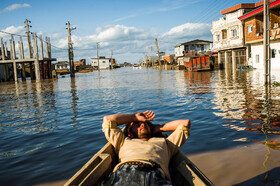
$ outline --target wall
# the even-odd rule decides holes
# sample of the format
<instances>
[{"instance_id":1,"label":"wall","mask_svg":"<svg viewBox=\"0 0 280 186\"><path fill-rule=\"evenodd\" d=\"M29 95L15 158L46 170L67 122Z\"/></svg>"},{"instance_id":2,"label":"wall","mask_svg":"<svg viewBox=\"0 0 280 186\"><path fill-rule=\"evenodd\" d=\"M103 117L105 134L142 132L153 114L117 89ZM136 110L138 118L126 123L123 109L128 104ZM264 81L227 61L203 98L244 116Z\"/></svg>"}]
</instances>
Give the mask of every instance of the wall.
<instances>
[{"instance_id":1,"label":"wall","mask_svg":"<svg viewBox=\"0 0 280 186\"><path fill-rule=\"evenodd\" d=\"M110 59L106 58L104 59L99 59L99 63L100 69L110 69L111 67ZM91 58L91 66L96 67L98 67L98 60L95 58Z\"/></svg>"},{"instance_id":2,"label":"wall","mask_svg":"<svg viewBox=\"0 0 280 186\"><path fill-rule=\"evenodd\" d=\"M237 18L242 15L243 15L244 11L245 10L241 9L234 12L229 13L225 15L225 19L221 17L219 21L214 21L212 22L212 26L213 26L211 31L213 35L213 50L221 50L230 48L235 47L242 47L243 45L243 33L242 22ZM227 38L223 39L222 35L222 30L226 30ZM237 36L233 37L232 32L235 28L237 32ZM217 38L218 34L219 36L219 41Z\"/></svg>"},{"instance_id":3,"label":"wall","mask_svg":"<svg viewBox=\"0 0 280 186\"><path fill-rule=\"evenodd\" d=\"M263 52L263 44L261 43L257 43L259 44L252 44L251 49L251 54L253 67L259 69L264 69ZM280 40L273 40L275 41L271 41L270 45L271 49L275 49L276 51L275 59L271 57L271 69L280 69ZM259 55L259 63L257 63L257 55Z\"/></svg>"}]
</instances>

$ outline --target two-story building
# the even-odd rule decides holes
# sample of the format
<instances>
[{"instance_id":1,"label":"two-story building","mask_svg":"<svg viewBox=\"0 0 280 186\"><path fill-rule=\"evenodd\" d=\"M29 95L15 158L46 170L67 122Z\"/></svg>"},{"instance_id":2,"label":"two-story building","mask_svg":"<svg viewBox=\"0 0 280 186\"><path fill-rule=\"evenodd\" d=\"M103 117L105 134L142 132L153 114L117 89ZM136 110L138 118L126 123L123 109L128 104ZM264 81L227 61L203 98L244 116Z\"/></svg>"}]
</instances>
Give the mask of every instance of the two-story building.
<instances>
[{"instance_id":1,"label":"two-story building","mask_svg":"<svg viewBox=\"0 0 280 186\"><path fill-rule=\"evenodd\" d=\"M251 64L255 68L259 69L263 69L264 67L263 50L264 52L263 41L263 5L253 11L238 18L243 22L245 29L245 44L250 46L250 52ZM271 69L280 69L280 0L275 0L277 1L270 2L269 6L270 28L270 44L271 52L270 50L271 64Z\"/></svg>"},{"instance_id":2,"label":"two-story building","mask_svg":"<svg viewBox=\"0 0 280 186\"><path fill-rule=\"evenodd\" d=\"M91 58L91 67L92 65L94 69L98 69L98 65L100 70L112 69L112 65L111 58L106 58L103 56L101 57L98 58L100 59L96 58ZM99 62L99 66L98 64Z\"/></svg>"},{"instance_id":3,"label":"two-story building","mask_svg":"<svg viewBox=\"0 0 280 186\"><path fill-rule=\"evenodd\" d=\"M186 56L187 53L195 51L199 53L200 52L202 53L207 52L211 52L212 50L212 41L209 41L196 39L191 41L179 44L174 47L175 57L178 66L184 66L184 62L185 62L190 58Z\"/></svg>"},{"instance_id":4,"label":"two-story building","mask_svg":"<svg viewBox=\"0 0 280 186\"><path fill-rule=\"evenodd\" d=\"M221 11L221 14L225 16L221 18L217 21L212 21L212 27L211 31L213 35L213 51L218 52L218 61L220 68L236 68L240 65L247 65L247 48L243 41L244 36L243 31L244 33L242 22L238 18L243 15L251 11L255 8L256 4L254 3L247 3L245 4L240 4L229 8L225 10Z\"/></svg>"}]
</instances>

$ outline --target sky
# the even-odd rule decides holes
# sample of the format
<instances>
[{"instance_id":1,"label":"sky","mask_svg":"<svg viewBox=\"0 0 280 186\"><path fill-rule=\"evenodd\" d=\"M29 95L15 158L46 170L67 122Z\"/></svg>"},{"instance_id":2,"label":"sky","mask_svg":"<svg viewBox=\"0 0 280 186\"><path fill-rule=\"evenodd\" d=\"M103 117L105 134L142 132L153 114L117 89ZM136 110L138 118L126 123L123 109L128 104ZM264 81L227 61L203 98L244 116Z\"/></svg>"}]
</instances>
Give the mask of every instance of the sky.
<instances>
[{"instance_id":1,"label":"sky","mask_svg":"<svg viewBox=\"0 0 280 186\"><path fill-rule=\"evenodd\" d=\"M151 56L151 46L152 48L152 55L155 56L157 51L155 41L157 37L160 52L166 52L166 54L174 54L174 46L181 43L190 41L195 39L199 39L212 41L213 37L211 33L212 21L216 21L223 17L221 11L238 4L243 3L254 3L260 1L254 0L102 0L13 0L0 0L0 31L15 34L14 37L16 44L20 39L19 35L22 35L25 51L25 56L27 56L27 43L26 30L24 21L27 19L31 21L30 32L36 32L38 36L42 35L43 40L46 36L50 37L52 48L52 57L57 59L57 61L68 61L68 45L66 24L69 20L71 27L76 27L71 33L74 50L74 62L82 59L86 59L86 63L90 65L90 58L96 58L97 54L96 43L98 43L98 50L99 56L112 57L116 59L117 63L129 62L136 63L144 59L145 55ZM0 38L9 45L12 35L0 32Z\"/></svg>"}]
</instances>

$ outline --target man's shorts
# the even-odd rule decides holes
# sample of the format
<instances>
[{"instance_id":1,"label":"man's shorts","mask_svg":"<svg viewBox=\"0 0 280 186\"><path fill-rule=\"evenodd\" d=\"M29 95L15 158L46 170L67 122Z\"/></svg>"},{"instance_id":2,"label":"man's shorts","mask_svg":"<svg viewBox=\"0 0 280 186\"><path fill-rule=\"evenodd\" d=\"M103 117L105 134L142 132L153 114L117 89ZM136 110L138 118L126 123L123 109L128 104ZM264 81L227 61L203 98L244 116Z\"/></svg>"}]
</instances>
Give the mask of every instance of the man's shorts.
<instances>
[{"instance_id":1,"label":"man's shorts","mask_svg":"<svg viewBox=\"0 0 280 186\"><path fill-rule=\"evenodd\" d=\"M127 186L125 185L134 186L164 186L170 186L172 185L170 181L165 179L163 174L158 169L147 166L131 165L125 164L120 166L117 170L109 175L108 178L103 181L102 185L105 186L112 186L110 185L119 186Z\"/></svg>"}]
</instances>

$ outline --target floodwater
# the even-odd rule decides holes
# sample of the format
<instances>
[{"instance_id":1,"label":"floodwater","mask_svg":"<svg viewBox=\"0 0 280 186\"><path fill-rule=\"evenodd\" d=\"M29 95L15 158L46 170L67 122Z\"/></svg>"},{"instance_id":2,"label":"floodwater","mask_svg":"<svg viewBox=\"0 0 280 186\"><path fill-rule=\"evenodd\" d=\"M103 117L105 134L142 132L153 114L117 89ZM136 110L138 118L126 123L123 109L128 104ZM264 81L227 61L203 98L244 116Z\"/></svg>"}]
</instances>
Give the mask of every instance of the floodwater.
<instances>
[{"instance_id":1,"label":"floodwater","mask_svg":"<svg viewBox=\"0 0 280 186\"><path fill-rule=\"evenodd\" d=\"M129 67L124 68L83 74L76 74L76 78L71 78L67 75L56 80L50 80L18 82L0 82L0 185L32 185L68 179L86 163L106 142L105 138L101 130L102 116L117 113L132 113L153 110L156 115L154 122L160 124L177 119L190 119L192 123L192 132L186 144L181 148L182 152L192 157L200 155L204 158L209 157L210 169L197 158L193 160L206 174L215 183L221 183L214 173L218 171L223 172L224 167L231 165L246 167L245 172L252 173L250 177L258 176L259 172L255 172L251 159L254 158L254 151L260 157L266 157L267 152L259 149L264 148L269 149L273 153L280 153L280 116L279 112L280 98L280 87L274 87L268 88L263 86L263 71L254 70L232 71L226 70L203 72L170 71L151 69L134 70ZM204 154L231 150L237 148L241 148L259 144L249 149L251 156L239 155L244 161L240 162L218 156L204 156ZM268 170L280 166L280 161L270 155L265 163L262 159L258 161L261 167L268 163L273 164ZM223 182L223 186L244 182L248 178L236 179L232 182ZM272 76L272 81L280 81L280 71L273 71ZM211 165L211 161L215 162L215 166Z\"/></svg>"}]
</instances>

